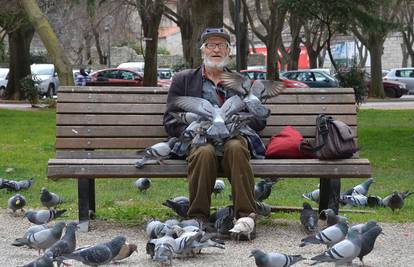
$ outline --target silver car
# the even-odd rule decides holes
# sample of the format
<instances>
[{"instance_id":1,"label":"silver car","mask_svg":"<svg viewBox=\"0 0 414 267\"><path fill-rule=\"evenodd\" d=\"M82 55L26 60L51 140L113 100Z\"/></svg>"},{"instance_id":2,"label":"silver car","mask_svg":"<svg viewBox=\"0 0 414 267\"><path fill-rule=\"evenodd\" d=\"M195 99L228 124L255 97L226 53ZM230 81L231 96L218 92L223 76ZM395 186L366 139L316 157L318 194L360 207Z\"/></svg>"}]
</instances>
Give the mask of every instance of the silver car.
<instances>
[{"instance_id":1,"label":"silver car","mask_svg":"<svg viewBox=\"0 0 414 267\"><path fill-rule=\"evenodd\" d=\"M391 69L383 79L385 80L389 80L401 82L405 84L406 84L406 88L409 90L409 94L414 94L414 68L410 67L412 68L397 68Z\"/></svg>"},{"instance_id":2,"label":"silver car","mask_svg":"<svg viewBox=\"0 0 414 267\"><path fill-rule=\"evenodd\" d=\"M334 78L328 74L324 71L311 69L303 69L299 70L294 70L285 72L280 75L288 79L302 82L306 84L310 87L315 87L319 88L324 87L339 87L339 82Z\"/></svg>"}]
</instances>

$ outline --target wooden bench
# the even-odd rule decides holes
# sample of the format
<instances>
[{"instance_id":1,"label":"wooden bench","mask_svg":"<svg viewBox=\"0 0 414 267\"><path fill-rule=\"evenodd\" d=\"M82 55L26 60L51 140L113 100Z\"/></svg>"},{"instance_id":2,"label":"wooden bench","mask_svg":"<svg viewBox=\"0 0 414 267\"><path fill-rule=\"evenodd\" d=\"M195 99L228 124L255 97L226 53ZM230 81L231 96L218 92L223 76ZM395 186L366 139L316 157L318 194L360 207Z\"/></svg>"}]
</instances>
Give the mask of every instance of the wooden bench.
<instances>
[{"instance_id":1,"label":"wooden bench","mask_svg":"<svg viewBox=\"0 0 414 267\"><path fill-rule=\"evenodd\" d=\"M166 134L162 124L162 120L168 89L157 87L63 87L59 88L56 112L56 158L48 161L48 177L52 179L74 178L78 180L78 193L79 221L89 222L89 210L95 211L95 192L94 179L103 178L172 177L186 177L187 166L185 160L167 160L168 164L161 167L153 162L140 169L135 168L136 151L166 139ZM305 138L314 138L316 116L321 113L329 114L351 126L356 132L357 124L355 100L353 89L345 88L303 89L287 89L283 94L268 101L267 105L271 110L271 115L268 119L268 124L262 135L265 143L286 125L291 125L300 131ZM274 176L296 178L320 178L320 187L321 193L319 209L332 208L337 211L340 188L340 178L366 178L371 176L371 164L367 159L353 158L352 159L325 161L314 159L278 159L250 160L256 177L269 177Z\"/></svg>"}]
</instances>

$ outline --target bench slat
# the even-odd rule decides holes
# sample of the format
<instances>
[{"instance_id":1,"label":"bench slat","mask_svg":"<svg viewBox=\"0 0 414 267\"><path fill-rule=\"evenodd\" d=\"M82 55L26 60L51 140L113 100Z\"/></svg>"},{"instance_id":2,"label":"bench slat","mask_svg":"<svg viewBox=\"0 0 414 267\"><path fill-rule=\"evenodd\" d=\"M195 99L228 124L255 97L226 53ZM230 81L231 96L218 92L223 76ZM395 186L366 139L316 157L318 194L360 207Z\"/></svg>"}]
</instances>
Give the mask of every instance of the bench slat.
<instances>
[{"instance_id":1,"label":"bench slat","mask_svg":"<svg viewBox=\"0 0 414 267\"><path fill-rule=\"evenodd\" d=\"M101 165L75 164L71 165L66 163L60 164L54 164L50 163L48 170L48 178L88 178L92 177L99 178L105 178L140 177L144 176L151 177L185 177L187 172L187 164L166 164L161 167L158 165L145 165L143 169L138 169L132 164L109 164ZM340 161L336 164L311 164L301 163L297 165L290 162L288 164L276 161L274 164L260 164L252 163L252 168L255 176L267 176L307 178L317 178L324 177L328 178L361 177L370 177L371 173L371 168L369 164L342 164Z\"/></svg>"},{"instance_id":2,"label":"bench slat","mask_svg":"<svg viewBox=\"0 0 414 267\"><path fill-rule=\"evenodd\" d=\"M112 93L104 94L66 93L61 93L59 96L59 100L60 104L56 112L80 112L75 107L82 107L86 103L90 103L93 110L93 104L100 103L122 103L126 104L137 103L166 103L167 95L165 94L116 94ZM303 95L283 94L276 97L272 98L267 101L267 104L288 104L286 103L295 104L310 104L343 103L354 104L354 94L336 95L331 94L315 95ZM101 109L96 108L97 111L101 111ZM91 110L86 110L84 111L88 112Z\"/></svg>"}]
</instances>

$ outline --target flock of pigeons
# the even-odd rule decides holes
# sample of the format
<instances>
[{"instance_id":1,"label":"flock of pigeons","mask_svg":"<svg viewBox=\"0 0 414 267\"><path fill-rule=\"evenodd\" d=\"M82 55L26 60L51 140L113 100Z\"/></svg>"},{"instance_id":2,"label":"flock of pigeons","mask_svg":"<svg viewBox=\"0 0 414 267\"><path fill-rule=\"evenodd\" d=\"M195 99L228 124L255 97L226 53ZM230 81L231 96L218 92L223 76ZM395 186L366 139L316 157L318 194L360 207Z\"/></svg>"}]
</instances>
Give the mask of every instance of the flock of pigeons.
<instances>
[{"instance_id":1,"label":"flock of pigeons","mask_svg":"<svg viewBox=\"0 0 414 267\"><path fill-rule=\"evenodd\" d=\"M40 193L40 199L41 205L47 209L35 211L25 211L26 199L22 194L16 194L9 198L8 203L8 208L14 213L19 210L25 212L24 215L32 225L26 230L22 237L15 239L12 245L19 247L26 246L38 250L39 257L23 266L28 267L53 267L55 261L58 267L62 265L69 266L64 260L75 260L91 266L96 266L119 261L128 257L137 249L136 245L126 243L126 238L122 236L117 236L108 242L91 246L76 248L76 231L78 228L78 222L71 222L67 223L63 221L56 222L52 227L47 224L53 220L64 215L67 209L58 210L54 208L65 202L64 199L57 194L49 191L43 187ZM34 182L33 178L28 180L16 181L0 178L0 189L5 189L12 192L19 191L23 189L29 189ZM41 251L43 251L43 255L39 256Z\"/></svg>"},{"instance_id":2,"label":"flock of pigeons","mask_svg":"<svg viewBox=\"0 0 414 267\"><path fill-rule=\"evenodd\" d=\"M139 159L136 163L136 168L143 168L145 164L148 160L156 160L158 163L163 164L163 160L168 159L173 148L178 147L173 151L180 157L186 155L190 146L201 146L210 141L215 145L217 155L222 155L224 140L242 134L247 137L258 135L255 131L248 126L249 121L253 118L264 120L270 115L270 110L263 105L266 100L279 94L285 89L283 83L276 81L255 80L254 82L237 73L230 73L225 72L222 76L223 85L230 90L233 95L226 100L221 107L212 104L207 100L199 97L183 96L175 97L173 105L177 108L185 112L171 112L173 119L165 123L170 124L179 122L188 125L180 137L181 138L171 138L167 141L158 143L146 148L142 151L138 152Z\"/></svg>"}]
</instances>

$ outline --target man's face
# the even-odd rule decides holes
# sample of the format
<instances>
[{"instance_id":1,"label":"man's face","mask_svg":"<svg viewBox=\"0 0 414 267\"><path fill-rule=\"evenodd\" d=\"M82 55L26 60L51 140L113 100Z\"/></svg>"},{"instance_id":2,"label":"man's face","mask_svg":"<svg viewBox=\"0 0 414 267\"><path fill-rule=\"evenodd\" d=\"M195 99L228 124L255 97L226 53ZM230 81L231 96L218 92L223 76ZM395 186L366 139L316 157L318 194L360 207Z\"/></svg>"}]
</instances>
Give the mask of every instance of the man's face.
<instances>
[{"instance_id":1,"label":"man's face","mask_svg":"<svg viewBox=\"0 0 414 267\"><path fill-rule=\"evenodd\" d=\"M226 66L228 62L228 58L230 51L227 41L223 38L219 37L209 37L205 42L201 49L203 61L205 66L212 68L222 68Z\"/></svg>"}]
</instances>

